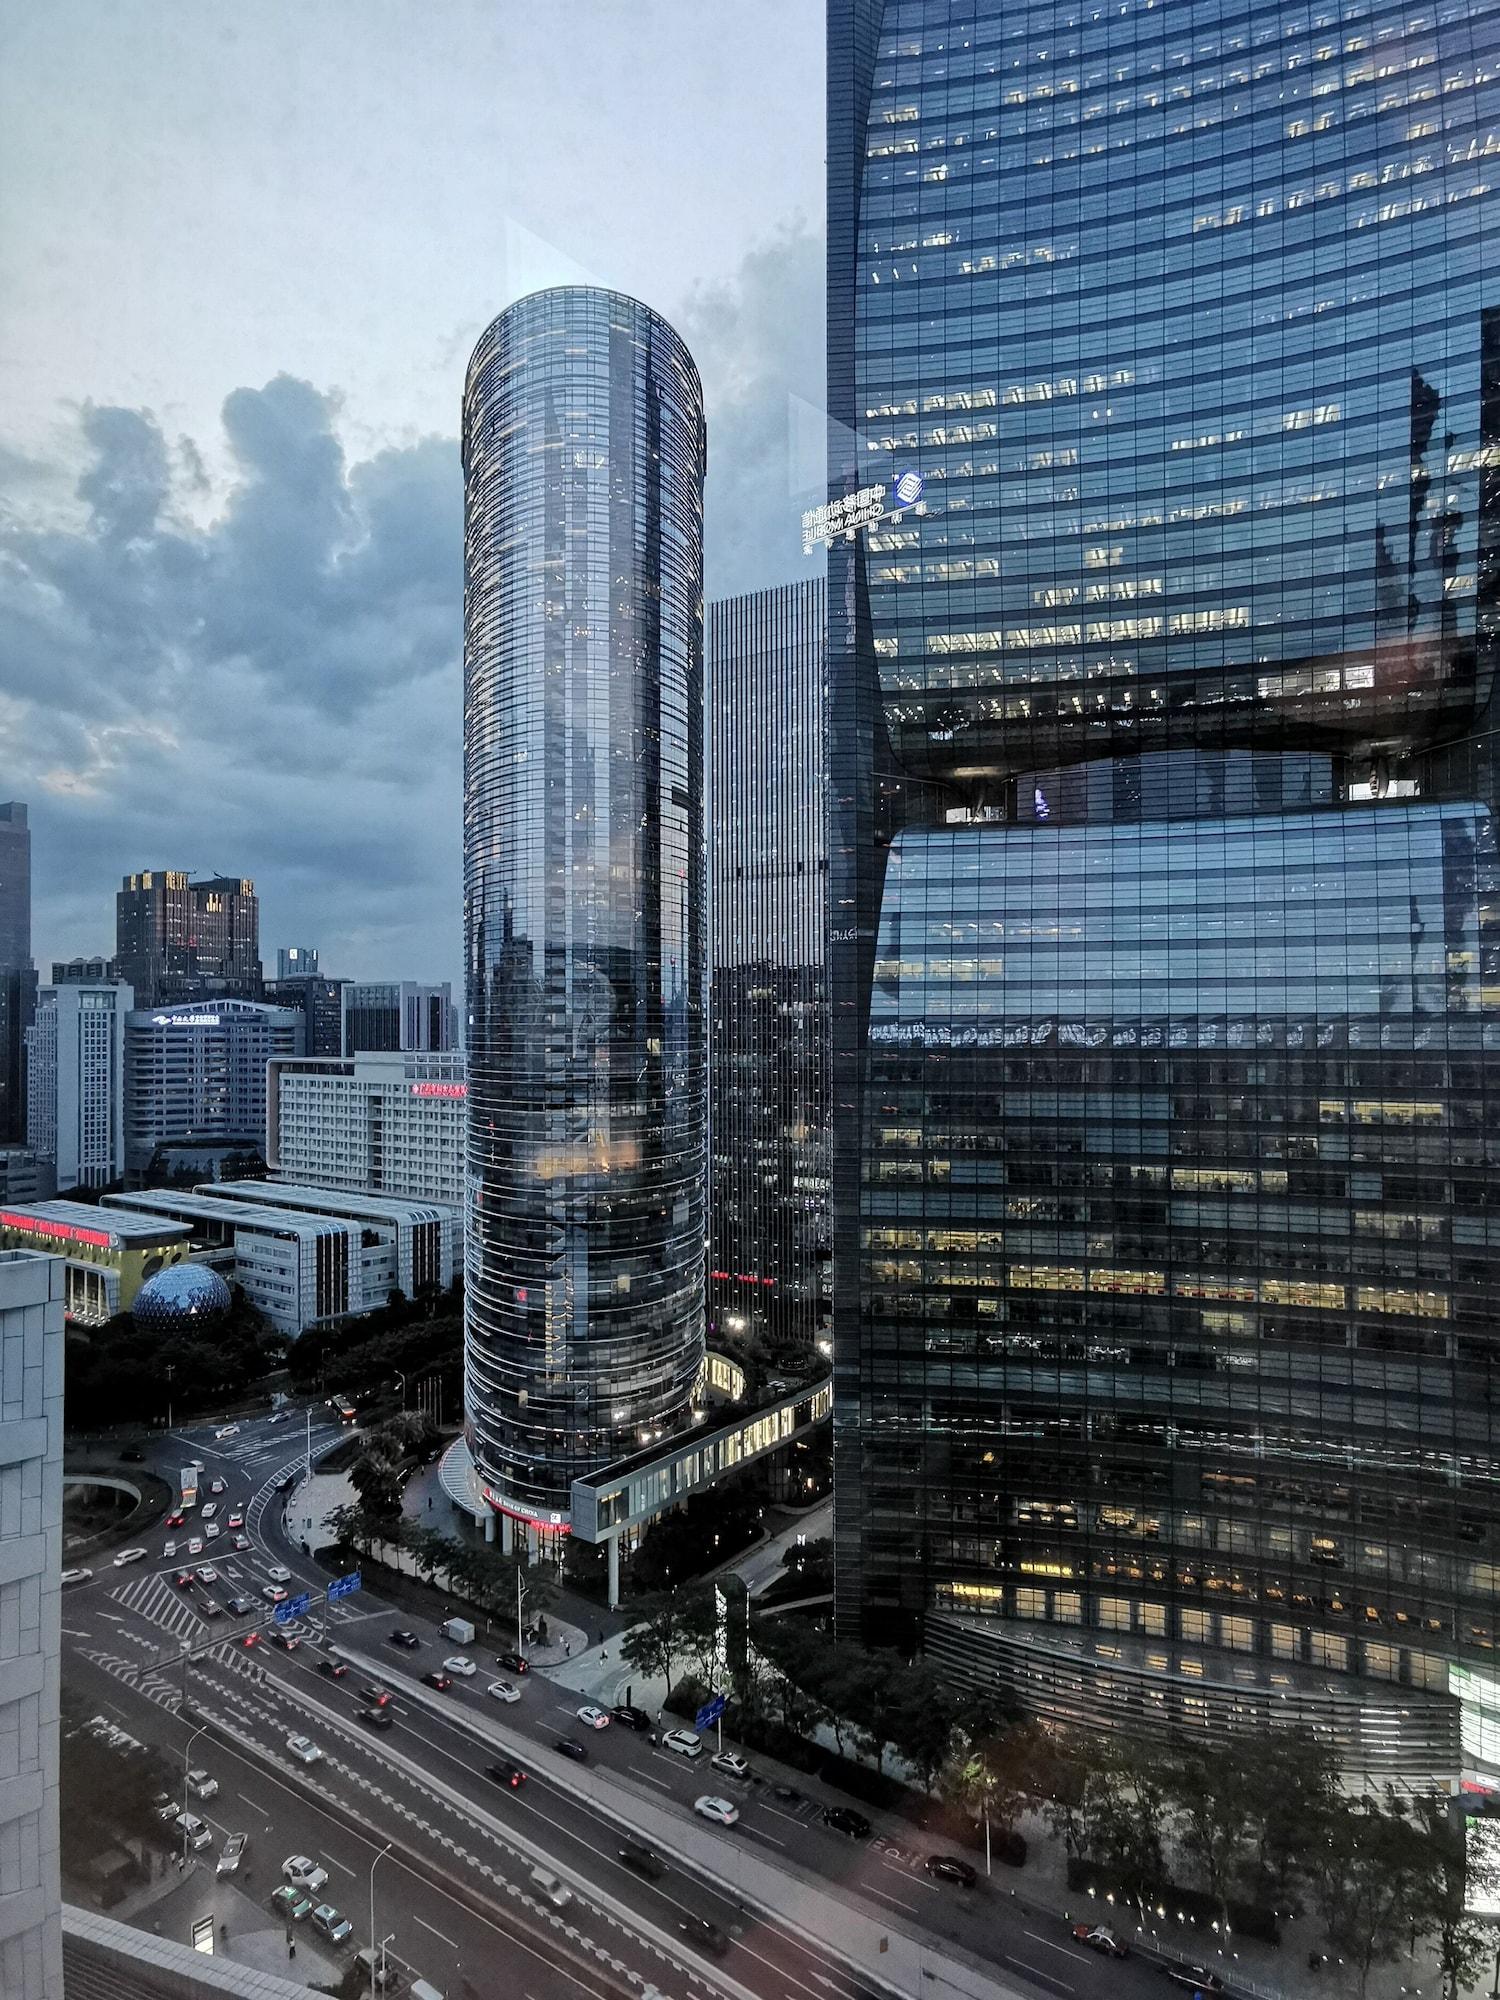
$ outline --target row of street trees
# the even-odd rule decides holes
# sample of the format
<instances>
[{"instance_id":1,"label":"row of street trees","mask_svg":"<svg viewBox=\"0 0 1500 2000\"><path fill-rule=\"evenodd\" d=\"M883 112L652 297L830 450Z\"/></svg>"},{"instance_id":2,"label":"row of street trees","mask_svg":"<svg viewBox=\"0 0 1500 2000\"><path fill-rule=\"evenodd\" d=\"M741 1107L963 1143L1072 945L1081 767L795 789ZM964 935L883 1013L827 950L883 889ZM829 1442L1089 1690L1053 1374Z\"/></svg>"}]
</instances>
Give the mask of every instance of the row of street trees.
<instances>
[{"instance_id":1,"label":"row of street trees","mask_svg":"<svg viewBox=\"0 0 1500 2000\"><path fill-rule=\"evenodd\" d=\"M485 1542L457 1540L403 1516L374 1512L362 1505L335 1509L328 1524L342 1543L377 1561L382 1560L458 1597L491 1620L500 1621L515 1615L518 1579L527 1617L538 1615L550 1605L555 1595L548 1571L525 1563Z\"/></svg>"}]
</instances>

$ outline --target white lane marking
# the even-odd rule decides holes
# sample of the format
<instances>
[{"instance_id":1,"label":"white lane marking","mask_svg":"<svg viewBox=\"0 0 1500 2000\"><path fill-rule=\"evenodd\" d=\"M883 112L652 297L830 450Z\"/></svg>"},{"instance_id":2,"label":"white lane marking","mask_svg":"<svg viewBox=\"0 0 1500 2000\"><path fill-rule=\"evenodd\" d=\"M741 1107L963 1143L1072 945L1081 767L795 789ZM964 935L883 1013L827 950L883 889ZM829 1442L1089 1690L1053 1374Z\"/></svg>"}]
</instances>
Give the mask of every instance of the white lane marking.
<instances>
[{"instance_id":1,"label":"white lane marking","mask_svg":"<svg viewBox=\"0 0 1500 2000\"><path fill-rule=\"evenodd\" d=\"M755 1838L763 1840L780 1848L785 1849L786 1843L757 1827L744 1826L744 1830Z\"/></svg>"},{"instance_id":2,"label":"white lane marking","mask_svg":"<svg viewBox=\"0 0 1500 2000\"><path fill-rule=\"evenodd\" d=\"M329 1855L328 1859L332 1865L337 1867L354 1878L357 1872L333 1855Z\"/></svg>"},{"instance_id":3,"label":"white lane marking","mask_svg":"<svg viewBox=\"0 0 1500 2000\"><path fill-rule=\"evenodd\" d=\"M766 1809L792 1824L803 1826L809 1823L795 1815L786 1812L777 1807L769 1805L766 1801L760 1801Z\"/></svg>"},{"instance_id":4,"label":"white lane marking","mask_svg":"<svg viewBox=\"0 0 1500 2000\"><path fill-rule=\"evenodd\" d=\"M253 1811L269 1819L271 1810L242 1792L236 1795Z\"/></svg>"},{"instance_id":5,"label":"white lane marking","mask_svg":"<svg viewBox=\"0 0 1500 2000\"><path fill-rule=\"evenodd\" d=\"M1051 1949L1073 1958L1085 1964L1093 1964L1092 1958L1070 1947L1027 1930L1023 1934Z\"/></svg>"},{"instance_id":6,"label":"white lane marking","mask_svg":"<svg viewBox=\"0 0 1500 2000\"><path fill-rule=\"evenodd\" d=\"M672 1789L669 1782L637 1765L631 1764L627 1768L668 1791Z\"/></svg>"},{"instance_id":7,"label":"white lane marking","mask_svg":"<svg viewBox=\"0 0 1500 2000\"><path fill-rule=\"evenodd\" d=\"M87 1638L91 1636L88 1631L77 1628L61 1627L61 1631L64 1636L69 1636L83 1638Z\"/></svg>"},{"instance_id":8,"label":"white lane marking","mask_svg":"<svg viewBox=\"0 0 1500 2000\"><path fill-rule=\"evenodd\" d=\"M1072 1993L1077 1990L1070 1983L1060 1980L1058 1976L1043 1969L1032 1965L1028 1962L1011 1957L1006 1962L1030 1972L1047 1983L1067 1993Z\"/></svg>"},{"instance_id":9,"label":"white lane marking","mask_svg":"<svg viewBox=\"0 0 1500 2000\"><path fill-rule=\"evenodd\" d=\"M872 1886L872 1893L884 1900L915 1913L919 1913L919 1906L914 1905L902 1898L893 1895L886 1890Z\"/></svg>"},{"instance_id":10,"label":"white lane marking","mask_svg":"<svg viewBox=\"0 0 1500 2000\"><path fill-rule=\"evenodd\" d=\"M452 1949L459 1949L458 1945L419 1915L414 1914L414 1921L429 1931Z\"/></svg>"}]
</instances>

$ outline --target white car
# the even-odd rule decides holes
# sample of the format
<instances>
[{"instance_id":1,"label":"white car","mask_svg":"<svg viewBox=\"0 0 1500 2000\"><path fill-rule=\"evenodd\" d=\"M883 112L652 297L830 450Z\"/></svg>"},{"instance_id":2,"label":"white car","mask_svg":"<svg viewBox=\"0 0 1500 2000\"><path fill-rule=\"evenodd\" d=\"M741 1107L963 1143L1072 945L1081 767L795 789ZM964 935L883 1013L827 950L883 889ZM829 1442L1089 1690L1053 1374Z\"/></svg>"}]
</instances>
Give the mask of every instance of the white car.
<instances>
[{"instance_id":1,"label":"white car","mask_svg":"<svg viewBox=\"0 0 1500 2000\"><path fill-rule=\"evenodd\" d=\"M223 1494L227 1489L227 1482L221 1477L216 1477L210 1481L208 1491L213 1495Z\"/></svg>"},{"instance_id":2,"label":"white car","mask_svg":"<svg viewBox=\"0 0 1500 2000\"><path fill-rule=\"evenodd\" d=\"M216 1872L221 1875L237 1872L244 1854L249 1837L243 1832L237 1832L228 1836L219 1854L216 1866Z\"/></svg>"},{"instance_id":3,"label":"white car","mask_svg":"<svg viewBox=\"0 0 1500 2000\"><path fill-rule=\"evenodd\" d=\"M122 1567L144 1559L149 1552L143 1547L135 1547L123 1550L117 1553L114 1559L114 1566Z\"/></svg>"},{"instance_id":4,"label":"white car","mask_svg":"<svg viewBox=\"0 0 1500 2000\"><path fill-rule=\"evenodd\" d=\"M60 1581L63 1585L90 1580L93 1575L92 1569L85 1567L74 1567L63 1570L60 1577Z\"/></svg>"},{"instance_id":5,"label":"white car","mask_svg":"<svg viewBox=\"0 0 1500 2000\"><path fill-rule=\"evenodd\" d=\"M720 1751L711 1757L711 1767L740 1780L746 1780L750 1774L750 1768L747 1760L737 1753L730 1751Z\"/></svg>"},{"instance_id":6,"label":"white car","mask_svg":"<svg viewBox=\"0 0 1500 2000\"><path fill-rule=\"evenodd\" d=\"M274 1605L284 1602L289 1594L280 1585L268 1584L262 1588L261 1593L262 1598Z\"/></svg>"},{"instance_id":7,"label":"white car","mask_svg":"<svg viewBox=\"0 0 1500 2000\"><path fill-rule=\"evenodd\" d=\"M287 1735L286 1746L289 1753L305 1764L312 1764L323 1759L323 1751L307 1737L299 1733Z\"/></svg>"},{"instance_id":8,"label":"white car","mask_svg":"<svg viewBox=\"0 0 1500 2000\"><path fill-rule=\"evenodd\" d=\"M196 1768L187 1773L187 1787L199 1800L206 1800L216 1796L220 1789L218 1781L202 1768Z\"/></svg>"},{"instance_id":9,"label":"white car","mask_svg":"<svg viewBox=\"0 0 1500 2000\"><path fill-rule=\"evenodd\" d=\"M725 1826L735 1825L740 1816L739 1809L731 1802L715 1795L703 1795L694 1801L694 1812L706 1819Z\"/></svg>"},{"instance_id":10,"label":"white car","mask_svg":"<svg viewBox=\"0 0 1500 2000\"><path fill-rule=\"evenodd\" d=\"M267 1574L272 1581L281 1584L289 1583L292 1579L292 1572L284 1566L274 1565L268 1568Z\"/></svg>"},{"instance_id":11,"label":"white car","mask_svg":"<svg viewBox=\"0 0 1500 2000\"><path fill-rule=\"evenodd\" d=\"M211 1501L202 1507L200 1518L206 1522L211 1520L217 1515L217 1502Z\"/></svg>"},{"instance_id":12,"label":"white car","mask_svg":"<svg viewBox=\"0 0 1500 2000\"><path fill-rule=\"evenodd\" d=\"M477 1671L476 1664L465 1656L455 1655L444 1660L442 1664L444 1672L466 1679L474 1676Z\"/></svg>"},{"instance_id":13,"label":"white car","mask_svg":"<svg viewBox=\"0 0 1500 2000\"><path fill-rule=\"evenodd\" d=\"M215 1434L216 1441L221 1441L238 1435L240 1427L235 1422L216 1429Z\"/></svg>"},{"instance_id":14,"label":"white car","mask_svg":"<svg viewBox=\"0 0 1500 2000\"><path fill-rule=\"evenodd\" d=\"M610 1718L607 1712L594 1705L583 1705L576 1712L578 1719L591 1729L598 1730L608 1727Z\"/></svg>"},{"instance_id":15,"label":"white car","mask_svg":"<svg viewBox=\"0 0 1500 2000\"><path fill-rule=\"evenodd\" d=\"M508 1704L518 1702L521 1698L521 1691L510 1681L502 1679L489 1683L487 1690L488 1695Z\"/></svg>"},{"instance_id":16,"label":"white car","mask_svg":"<svg viewBox=\"0 0 1500 2000\"><path fill-rule=\"evenodd\" d=\"M188 1543L188 1555L197 1556L203 1554L203 1542L201 1537L193 1536Z\"/></svg>"},{"instance_id":17,"label":"white car","mask_svg":"<svg viewBox=\"0 0 1500 2000\"><path fill-rule=\"evenodd\" d=\"M210 1541L219 1537L221 1533L220 1526L216 1523L208 1523L205 1528L205 1533L206 1539Z\"/></svg>"},{"instance_id":18,"label":"white car","mask_svg":"<svg viewBox=\"0 0 1500 2000\"><path fill-rule=\"evenodd\" d=\"M195 1851L212 1844L212 1833L206 1824L194 1814L181 1812L176 1815L173 1823L179 1833L185 1836L187 1844Z\"/></svg>"},{"instance_id":19,"label":"white car","mask_svg":"<svg viewBox=\"0 0 1500 2000\"><path fill-rule=\"evenodd\" d=\"M329 1880L327 1871L311 1858L303 1855L292 1855L283 1862L281 1872L285 1880L294 1887L306 1893L316 1894Z\"/></svg>"},{"instance_id":20,"label":"white car","mask_svg":"<svg viewBox=\"0 0 1500 2000\"><path fill-rule=\"evenodd\" d=\"M163 1544L162 1557L164 1561L175 1556L177 1545L175 1539L169 1539Z\"/></svg>"},{"instance_id":21,"label":"white car","mask_svg":"<svg viewBox=\"0 0 1500 2000\"><path fill-rule=\"evenodd\" d=\"M703 1754L704 1747L701 1737L691 1730L678 1729L667 1732L662 1739L663 1747L694 1760Z\"/></svg>"},{"instance_id":22,"label":"white car","mask_svg":"<svg viewBox=\"0 0 1500 2000\"><path fill-rule=\"evenodd\" d=\"M219 1580L219 1572L212 1565L204 1564L197 1568L196 1573L199 1583L210 1586Z\"/></svg>"}]
</instances>

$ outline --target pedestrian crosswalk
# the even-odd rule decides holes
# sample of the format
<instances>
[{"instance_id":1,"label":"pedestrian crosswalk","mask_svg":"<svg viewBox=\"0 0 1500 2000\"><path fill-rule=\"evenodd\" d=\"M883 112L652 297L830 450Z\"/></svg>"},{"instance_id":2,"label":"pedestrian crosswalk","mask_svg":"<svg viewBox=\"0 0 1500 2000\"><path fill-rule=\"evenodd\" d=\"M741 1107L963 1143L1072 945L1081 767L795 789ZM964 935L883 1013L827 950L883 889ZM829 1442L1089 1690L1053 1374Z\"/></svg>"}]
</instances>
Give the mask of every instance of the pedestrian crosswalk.
<instances>
[{"instance_id":1,"label":"pedestrian crosswalk","mask_svg":"<svg viewBox=\"0 0 1500 2000\"><path fill-rule=\"evenodd\" d=\"M207 1624L194 1610L189 1597L169 1583L163 1573L155 1572L134 1578L109 1592L112 1600L147 1620L172 1637L193 1641L207 1633Z\"/></svg>"}]
</instances>

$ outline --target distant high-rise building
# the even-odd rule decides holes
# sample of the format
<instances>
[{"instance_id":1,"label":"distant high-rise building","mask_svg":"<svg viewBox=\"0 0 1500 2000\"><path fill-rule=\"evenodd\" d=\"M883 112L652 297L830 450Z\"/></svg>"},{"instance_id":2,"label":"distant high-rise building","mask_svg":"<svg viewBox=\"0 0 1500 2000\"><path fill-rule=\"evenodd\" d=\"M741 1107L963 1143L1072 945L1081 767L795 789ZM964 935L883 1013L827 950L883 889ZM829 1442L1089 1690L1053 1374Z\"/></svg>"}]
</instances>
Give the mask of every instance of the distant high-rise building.
<instances>
[{"instance_id":1,"label":"distant high-rise building","mask_svg":"<svg viewBox=\"0 0 1500 2000\"><path fill-rule=\"evenodd\" d=\"M258 901L252 880L219 876L194 883L184 871L153 870L127 876L117 897L117 960L119 976L132 986L139 1007L151 1007L207 997L258 999L263 985L258 936Z\"/></svg>"},{"instance_id":2,"label":"distant high-rise building","mask_svg":"<svg viewBox=\"0 0 1500 2000\"><path fill-rule=\"evenodd\" d=\"M0 804L0 1144L25 1140L25 1035L32 1021L37 983L31 949L31 843L27 805L15 801Z\"/></svg>"},{"instance_id":3,"label":"distant high-rise building","mask_svg":"<svg viewBox=\"0 0 1500 2000\"><path fill-rule=\"evenodd\" d=\"M543 1530L568 1526L573 1477L599 1468L685 1416L703 1361L706 1082L704 990L702 507L706 436L698 371L678 335L649 308L611 291L564 287L513 304L482 335L467 369L463 424L466 507L465 880L469 1071L467 1401L474 1462L494 1506Z\"/></svg>"},{"instance_id":4,"label":"distant high-rise building","mask_svg":"<svg viewBox=\"0 0 1500 2000\"><path fill-rule=\"evenodd\" d=\"M79 1186L99 1188L121 1179L125 1171L124 1077L126 1021L134 1002L130 987L120 982L69 981L40 989L34 1023L28 1033L28 1143L52 1172L50 1192L63 1192Z\"/></svg>"},{"instance_id":5,"label":"distant high-rise building","mask_svg":"<svg viewBox=\"0 0 1500 2000\"><path fill-rule=\"evenodd\" d=\"M465 1059L461 1053L405 1054L366 1053L343 1060L278 1059L269 1067L265 1158L275 1179L439 1201L463 1210L467 1092Z\"/></svg>"},{"instance_id":6,"label":"distant high-rise building","mask_svg":"<svg viewBox=\"0 0 1500 2000\"><path fill-rule=\"evenodd\" d=\"M158 1149L173 1147L207 1152L243 1149L259 1155L265 1139L267 1065L272 1058L303 1053L304 1018L300 1011L229 998L132 1011L126 1018L125 1111L127 1170L132 1176L146 1171Z\"/></svg>"},{"instance_id":7,"label":"distant high-rise building","mask_svg":"<svg viewBox=\"0 0 1500 2000\"><path fill-rule=\"evenodd\" d=\"M263 994L268 1003L299 1008L306 1020L305 1053L311 1057L339 1057L343 1051L343 994L347 981L305 975L268 981Z\"/></svg>"},{"instance_id":8,"label":"distant high-rise building","mask_svg":"<svg viewBox=\"0 0 1500 2000\"><path fill-rule=\"evenodd\" d=\"M710 827L710 1120L709 1321L809 1345L818 1337L828 1308L830 1150L826 983L828 907L825 820L825 595L821 577L708 606L707 659Z\"/></svg>"},{"instance_id":9,"label":"distant high-rise building","mask_svg":"<svg viewBox=\"0 0 1500 2000\"><path fill-rule=\"evenodd\" d=\"M279 948L277 958L277 978L281 981L304 978L316 978L319 973L319 953L316 947L300 945Z\"/></svg>"},{"instance_id":10,"label":"distant high-rise building","mask_svg":"<svg viewBox=\"0 0 1500 2000\"><path fill-rule=\"evenodd\" d=\"M88 983L97 984L119 980L120 975L116 958L92 957L79 957L66 961L52 961L51 981L54 986L66 983Z\"/></svg>"},{"instance_id":11,"label":"distant high-rise building","mask_svg":"<svg viewBox=\"0 0 1500 2000\"><path fill-rule=\"evenodd\" d=\"M0 1994L49 2000L62 1994L59 1804L60 1581L63 1559L62 1459L63 1417L64 1266L58 1258L21 1251L0 1251L0 1376L6 1387L0 1410L0 1536L6 1639L0 1651L0 1742L6 1746L0 1794L0 1852L5 1856L0 1908Z\"/></svg>"},{"instance_id":12,"label":"distant high-rise building","mask_svg":"<svg viewBox=\"0 0 1500 2000\"><path fill-rule=\"evenodd\" d=\"M440 1053L454 1048L456 1040L456 1020L449 983L347 981L343 988L343 1055L353 1055L364 1052L409 1052Z\"/></svg>"}]
</instances>

